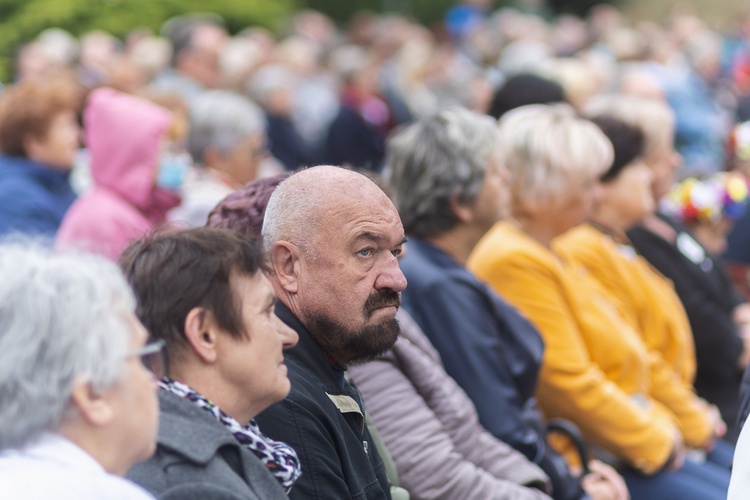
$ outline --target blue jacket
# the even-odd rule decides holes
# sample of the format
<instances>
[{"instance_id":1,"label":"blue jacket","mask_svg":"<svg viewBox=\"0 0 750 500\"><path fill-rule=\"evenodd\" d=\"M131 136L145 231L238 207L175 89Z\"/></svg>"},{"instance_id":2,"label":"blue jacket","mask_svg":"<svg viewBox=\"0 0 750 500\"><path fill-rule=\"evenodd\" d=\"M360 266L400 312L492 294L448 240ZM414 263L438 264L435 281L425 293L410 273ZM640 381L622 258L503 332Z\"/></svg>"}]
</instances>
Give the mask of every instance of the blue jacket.
<instances>
[{"instance_id":1,"label":"blue jacket","mask_svg":"<svg viewBox=\"0 0 750 500\"><path fill-rule=\"evenodd\" d=\"M54 237L64 215L77 196L69 185L69 172L52 169L23 157L0 155L0 236L14 232L42 235Z\"/></svg>"},{"instance_id":2,"label":"blue jacket","mask_svg":"<svg viewBox=\"0 0 750 500\"><path fill-rule=\"evenodd\" d=\"M533 396L544 349L543 340L534 326L462 265L434 245L422 240L410 238L407 252L400 264L409 284L403 294L403 305L418 323L442 357L447 373L463 388L476 406L481 424L498 438L512 446L541 467L552 481L554 499L577 499L585 496L577 479L571 476L564 459L547 445L544 435L542 419Z\"/></svg>"}]
</instances>

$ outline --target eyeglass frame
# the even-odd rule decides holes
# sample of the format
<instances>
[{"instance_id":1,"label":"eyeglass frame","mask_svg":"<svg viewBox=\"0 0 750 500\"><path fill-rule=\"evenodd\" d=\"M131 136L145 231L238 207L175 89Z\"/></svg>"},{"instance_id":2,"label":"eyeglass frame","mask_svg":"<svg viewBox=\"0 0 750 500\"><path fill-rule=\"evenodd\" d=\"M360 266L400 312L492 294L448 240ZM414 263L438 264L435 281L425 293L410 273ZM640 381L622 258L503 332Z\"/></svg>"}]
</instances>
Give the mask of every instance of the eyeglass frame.
<instances>
[{"instance_id":1,"label":"eyeglass frame","mask_svg":"<svg viewBox=\"0 0 750 500\"><path fill-rule=\"evenodd\" d=\"M158 340L148 343L142 347L126 354L126 358L139 357L141 363L157 380L161 380L167 373L167 359L165 350L166 342L162 339L158 339ZM161 369L155 367L150 363L148 363L149 357L155 354L159 354L159 360L161 363Z\"/></svg>"}]
</instances>

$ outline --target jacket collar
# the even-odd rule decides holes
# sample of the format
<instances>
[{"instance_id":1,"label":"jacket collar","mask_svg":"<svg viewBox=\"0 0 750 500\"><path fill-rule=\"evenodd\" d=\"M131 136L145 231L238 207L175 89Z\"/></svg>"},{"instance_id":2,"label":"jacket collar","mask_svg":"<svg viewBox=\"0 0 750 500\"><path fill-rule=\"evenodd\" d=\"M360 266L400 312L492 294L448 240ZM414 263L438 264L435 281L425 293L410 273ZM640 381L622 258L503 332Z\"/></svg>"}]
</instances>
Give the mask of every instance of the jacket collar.
<instances>
[{"instance_id":1,"label":"jacket collar","mask_svg":"<svg viewBox=\"0 0 750 500\"><path fill-rule=\"evenodd\" d=\"M190 402L166 391L159 390L160 418L158 436L158 444L176 452L193 462L200 464L207 464L216 454L218 449L224 446L241 447L232 434L217 420Z\"/></svg>"}]
</instances>

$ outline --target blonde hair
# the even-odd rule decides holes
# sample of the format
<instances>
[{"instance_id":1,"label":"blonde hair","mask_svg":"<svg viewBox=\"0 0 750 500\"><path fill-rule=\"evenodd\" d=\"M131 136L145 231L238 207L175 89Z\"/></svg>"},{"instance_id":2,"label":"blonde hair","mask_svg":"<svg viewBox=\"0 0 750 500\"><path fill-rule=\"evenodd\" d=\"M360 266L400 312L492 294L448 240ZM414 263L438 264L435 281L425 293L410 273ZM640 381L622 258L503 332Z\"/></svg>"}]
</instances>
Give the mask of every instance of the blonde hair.
<instances>
[{"instance_id":1,"label":"blonde hair","mask_svg":"<svg viewBox=\"0 0 750 500\"><path fill-rule=\"evenodd\" d=\"M577 116L570 106L562 104L550 105L529 105L510 111L500 120L498 146L501 162L512 174L511 187L513 210L535 213L559 206L569 191L575 179L597 175L607 170L613 159L612 145L595 124Z\"/></svg>"}]
</instances>

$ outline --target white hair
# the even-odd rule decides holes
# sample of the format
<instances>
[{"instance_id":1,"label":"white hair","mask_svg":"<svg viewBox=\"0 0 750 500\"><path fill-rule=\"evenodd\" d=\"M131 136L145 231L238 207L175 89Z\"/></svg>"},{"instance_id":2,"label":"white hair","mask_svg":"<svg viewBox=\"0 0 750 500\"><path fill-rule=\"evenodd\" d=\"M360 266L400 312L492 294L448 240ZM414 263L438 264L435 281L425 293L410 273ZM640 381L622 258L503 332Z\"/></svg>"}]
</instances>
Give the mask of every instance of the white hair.
<instances>
[{"instance_id":1,"label":"white hair","mask_svg":"<svg viewBox=\"0 0 750 500\"><path fill-rule=\"evenodd\" d=\"M577 116L570 106L562 104L550 105L529 105L512 110L503 116L499 122L499 134L498 145L502 164L511 172L511 190L514 210L522 210L534 213L545 212L556 207L563 200L575 179L588 175L605 173L613 159L612 144L595 124Z\"/></svg>"},{"instance_id":2,"label":"white hair","mask_svg":"<svg viewBox=\"0 0 750 500\"><path fill-rule=\"evenodd\" d=\"M67 418L71 417L71 392L74 382L84 376L96 392L105 389L118 382L122 373L131 335L130 315L135 309L135 299L121 272L115 264L97 256L71 253L56 254L37 243L9 240L0 243L0 325L0 449L21 447L46 431L55 432Z\"/></svg>"},{"instance_id":3,"label":"white hair","mask_svg":"<svg viewBox=\"0 0 750 500\"><path fill-rule=\"evenodd\" d=\"M190 106L190 129L188 137L188 149L195 162L202 163L205 150L209 148L214 148L223 154L228 154L242 141L252 135L261 133L265 131L266 123L263 113L257 105L242 95L226 90L210 90L202 93Z\"/></svg>"}]
</instances>

